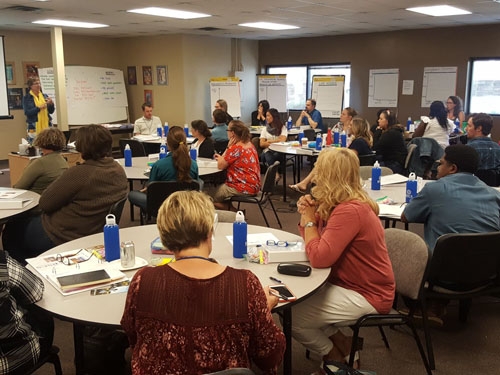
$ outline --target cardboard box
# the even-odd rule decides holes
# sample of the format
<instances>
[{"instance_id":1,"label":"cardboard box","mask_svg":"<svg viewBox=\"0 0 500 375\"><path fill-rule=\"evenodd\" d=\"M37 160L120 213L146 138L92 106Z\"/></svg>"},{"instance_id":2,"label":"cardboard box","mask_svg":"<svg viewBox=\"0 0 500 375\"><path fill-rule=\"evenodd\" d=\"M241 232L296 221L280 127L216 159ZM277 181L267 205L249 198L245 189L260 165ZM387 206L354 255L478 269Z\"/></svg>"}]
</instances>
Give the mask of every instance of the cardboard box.
<instances>
[{"instance_id":1,"label":"cardboard box","mask_svg":"<svg viewBox=\"0 0 500 375\"><path fill-rule=\"evenodd\" d=\"M32 201L29 199L0 199L0 209L20 209L24 207L30 203Z\"/></svg>"}]
</instances>

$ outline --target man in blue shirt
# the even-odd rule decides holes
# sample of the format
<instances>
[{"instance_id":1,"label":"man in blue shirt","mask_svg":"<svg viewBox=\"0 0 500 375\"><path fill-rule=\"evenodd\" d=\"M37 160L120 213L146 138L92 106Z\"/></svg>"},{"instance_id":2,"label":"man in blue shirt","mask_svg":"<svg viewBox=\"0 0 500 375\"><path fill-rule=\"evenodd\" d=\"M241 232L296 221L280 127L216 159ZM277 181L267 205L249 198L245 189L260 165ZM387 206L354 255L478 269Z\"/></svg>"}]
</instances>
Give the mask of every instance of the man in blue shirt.
<instances>
[{"instance_id":1,"label":"man in blue shirt","mask_svg":"<svg viewBox=\"0 0 500 375\"><path fill-rule=\"evenodd\" d=\"M307 99L306 104L306 108L301 113L299 117L296 122L296 126L306 125L310 125L314 129L319 128L322 132L326 131L323 125L322 116L320 112L315 109L316 105L316 101L313 99Z\"/></svg>"},{"instance_id":2,"label":"man in blue shirt","mask_svg":"<svg viewBox=\"0 0 500 375\"><path fill-rule=\"evenodd\" d=\"M449 233L472 233L500 231L500 192L488 186L472 174L477 171L479 160L478 153L471 147L464 145L455 145L447 147L438 167L438 181L427 183L421 191L406 207L401 217L402 222L424 223L424 236L429 249L433 250L439 236Z\"/></svg>"},{"instance_id":3,"label":"man in blue shirt","mask_svg":"<svg viewBox=\"0 0 500 375\"><path fill-rule=\"evenodd\" d=\"M468 141L467 145L475 149L479 155L479 165L478 169L483 170L495 170L500 174L500 145L498 144L489 137L493 125L493 121L492 117L484 113L477 113L470 117L466 129L467 137Z\"/></svg>"}]
</instances>

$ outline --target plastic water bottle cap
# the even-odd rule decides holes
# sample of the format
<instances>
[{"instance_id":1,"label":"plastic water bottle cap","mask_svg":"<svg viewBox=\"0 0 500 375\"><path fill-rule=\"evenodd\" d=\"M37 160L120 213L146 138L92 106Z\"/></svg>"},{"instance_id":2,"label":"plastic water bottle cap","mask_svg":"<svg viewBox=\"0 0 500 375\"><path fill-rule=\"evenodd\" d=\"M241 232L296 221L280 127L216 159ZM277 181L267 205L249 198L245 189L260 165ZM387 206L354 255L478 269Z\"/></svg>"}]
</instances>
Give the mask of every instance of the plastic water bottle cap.
<instances>
[{"instance_id":1,"label":"plastic water bottle cap","mask_svg":"<svg viewBox=\"0 0 500 375\"><path fill-rule=\"evenodd\" d=\"M164 126L168 126L168 122L165 122Z\"/></svg>"},{"instance_id":2,"label":"plastic water bottle cap","mask_svg":"<svg viewBox=\"0 0 500 375\"><path fill-rule=\"evenodd\" d=\"M243 213L242 211L238 211L236 214L235 222L245 222L245 218Z\"/></svg>"},{"instance_id":3,"label":"plastic water bottle cap","mask_svg":"<svg viewBox=\"0 0 500 375\"><path fill-rule=\"evenodd\" d=\"M410 173L409 178L409 180L416 180L416 176L415 173L411 172L413 173Z\"/></svg>"},{"instance_id":4,"label":"plastic water bottle cap","mask_svg":"<svg viewBox=\"0 0 500 375\"><path fill-rule=\"evenodd\" d=\"M378 161L375 161L373 168L374 167L375 168L379 168L380 166Z\"/></svg>"},{"instance_id":5,"label":"plastic water bottle cap","mask_svg":"<svg viewBox=\"0 0 500 375\"><path fill-rule=\"evenodd\" d=\"M116 225L116 220L114 215L112 214L108 214L106 217L106 225Z\"/></svg>"},{"instance_id":6,"label":"plastic water bottle cap","mask_svg":"<svg viewBox=\"0 0 500 375\"><path fill-rule=\"evenodd\" d=\"M129 144L126 144L125 149L126 150L130 150L130 148Z\"/></svg>"}]
</instances>

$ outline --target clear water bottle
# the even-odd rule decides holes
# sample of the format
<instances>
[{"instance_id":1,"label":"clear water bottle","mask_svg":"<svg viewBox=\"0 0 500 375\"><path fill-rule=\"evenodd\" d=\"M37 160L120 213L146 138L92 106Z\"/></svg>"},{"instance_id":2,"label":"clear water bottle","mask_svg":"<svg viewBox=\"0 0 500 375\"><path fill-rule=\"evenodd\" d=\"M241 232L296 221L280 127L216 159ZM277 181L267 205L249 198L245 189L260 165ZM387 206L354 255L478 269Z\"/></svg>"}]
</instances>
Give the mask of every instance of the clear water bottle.
<instances>
[{"instance_id":1,"label":"clear water bottle","mask_svg":"<svg viewBox=\"0 0 500 375\"><path fill-rule=\"evenodd\" d=\"M292 126L292 118L290 115L288 118L287 125L287 129L290 130L291 130Z\"/></svg>"},{"instance_id":2,"label":"clear water bottle","mask_svg":"<svg viewBox=\"0 0 500 375\"><path fill-rule=\"evenodd\" d=\"M166 156L167 151L167 147L165 141L165 140L163 137L160 147L159 159L164 159Z\"/></svg>"},{"instance_id":3,"label":"clear water bottle","mask_svg":"<svg viewBox=\"0 0 500 375\"><path fill-rule=\"evenodd\" d=\"M317 151L321 151L322 147L323 140L321 132L318 132L316 138L316 143L315 148Z\"/></svg>"},{"instance_id":4,"label":"clear water bottle","mask_svg":"<svg viewBox=\"0 0 500 375\"><path fill-rule=\"evenodd\" d=\"M238 211L236 215L235 221L233 224L233 257L238 258L242 258L246 255L247 251L247 225L244 215L242 211Z\"/></svg>"},{"instance_id":5,"label":"clear water bottle","mask_svg":"<svg viewBox=\"0 0 500 375\"><path fill-rule=\"evenodd\" d=\"M124 151L125 167L131 167L132 165L132 152L129 144L126 144Z\"/></svg>"},{"instance_id":6,"label":"clear water bottle","mask_svg":"<svg viewBox=\"0 0 500 375\"><path fill-rule=\"evenodd\" d=\"M164 136L167 137L169 130L169 126L168 122L165 122L164 127Z\"/></svg>"},{"instance_id":7,"label":"clear water bottle","mask_svg":"<svg viewBox=\"0 0 500 375\"><path fill-rule=\"evenodd\" d=\"M406 203L410 203L410 202L417 194L417 182L415 173L410 173L409 177L406 184Z\"/></svg>"},{"instance_id":8,"label":"clear water bottle","mask_svg":"<svg viewBox=\"0 0 500 375\"><path fill-rule=\"evenodd\" d=\"M105 260L109 262L120 259L120 246L119 231L119 227L116 223L115 215L110 214L106 216L106 224L103 229L104 237Z\"/></svg>"},{"instance_id":9,"label":"clear water bottle","mask_svg":"<svg viewBox=\"0 0 500 375\"><path fill-rule=\"evenodd\" d=\"M408 119L406 125L406 130L409 131L410 131L410 128L412 124L412 120L411 117L408 117Z\"/></svg>"},{"instance_id":10,"label":"clear water bottle","mask_svg":"<svg viewBox=\"0 0 500 375\"><path fill-rule=\"evenodd\" d=\"M162 137L163 136L162 131L163 131L162 126L161 124L158 124L157 129L157 135L158 137Z\"/></svg>"},{"instance_id":11,"label":"clear water bottle","mask_svg":"<svg viewBox=\"0 0 500 375\"><path fill-rule=\"evenodd\" d=\"M374 165L372 169L371 189L374 190L380 190L381 188L381 169L378 161L375 161Z\"/></svg>"}]
</instances>

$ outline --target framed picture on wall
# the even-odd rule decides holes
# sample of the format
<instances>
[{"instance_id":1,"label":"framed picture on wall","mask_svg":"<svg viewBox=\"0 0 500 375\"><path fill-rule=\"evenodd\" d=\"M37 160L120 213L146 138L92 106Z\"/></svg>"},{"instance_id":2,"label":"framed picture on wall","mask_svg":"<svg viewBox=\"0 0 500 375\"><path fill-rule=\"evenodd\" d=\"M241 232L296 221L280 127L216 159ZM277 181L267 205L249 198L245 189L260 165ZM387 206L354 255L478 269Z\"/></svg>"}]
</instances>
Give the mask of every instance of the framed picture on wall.
<instances>
[{"instance_id":1,"label":"framed picture on wall","mask_svg":"<svg viewBox=\"0 0 500 375\"><path fill-rule=\"evenodd\" d=\"M131 85L136 85L137 83L137 76L136 67L134 66L128 66L127 69L128 84Z\"/></svg>"},{"instance_id":2,"label":"framed picture on wall","mask_svg":"<svg viewBox=\"0 0 500 375\"><path fill-rule=\"evenodd\" d=\"M8 101L9 109L20 109L24 108L22 107L23 89L21 88L8 88Z\"/></svg>"},{"instance_id":3,"label":"framed picture on wall","mask_svg":"<svg viewBox=\"0 0 500 375\"><path fill-rule=\"evenodd\" d=\"M143 80L143 84L146 85L152 85L153 83L153 79L152 66L142 66Z\"/></svg>"},{"instance_id":4,"label":"framed picture on wall","mask_svg":"<svg viewBox=\"0 0 500 375\"><path fill-rule=\"evenodd\" d=\"M15 70L15 66L14 62L10 62L8 60L6 63L6 76L7 84L10 85L15 85L16 83Z\"/></svg>"},{"instance_id":5,"label":"framed picture on wall","mask_svg":"<svg viewBox=\"0 0 500 375\"><path fill-rule=\"evenodd\" d=\"M150 106L154 106L153 90L144 90L144 103L148 103L152 105Z\"/></svg>"},{"instance_id":6,"label":"framed picture on wall","mask_svg":"<svg viewBox=\"0 0 500 375\"><path fill-rule=\"evenodd\" d=\"M38 69L41 63L33 61L31 62L23 62L23 66L24 82L26 84L29 78L33 78L38 77Z\"/></svg>"},{"instance_id":7,"label":"framed picture on wall","mask_svg":"<svg viewBox=\"0 0 500 375\"><path fill-rule=\"evenodd\" d=\"M160 66L156 66L157 80L157 84L160 85L168 85L168 73L167 66L165 65L158 65Z\"/></svg>"}]
</instances>

